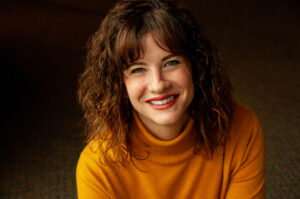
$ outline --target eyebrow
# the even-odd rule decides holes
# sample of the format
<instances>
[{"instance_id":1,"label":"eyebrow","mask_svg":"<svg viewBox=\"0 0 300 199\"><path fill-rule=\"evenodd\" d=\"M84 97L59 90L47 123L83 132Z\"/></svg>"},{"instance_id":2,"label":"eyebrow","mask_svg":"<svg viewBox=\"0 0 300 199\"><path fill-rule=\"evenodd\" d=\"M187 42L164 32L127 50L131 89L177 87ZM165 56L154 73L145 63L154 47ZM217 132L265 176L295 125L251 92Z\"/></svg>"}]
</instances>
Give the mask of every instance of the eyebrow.
<instances>
[{"instance_id":1,"label":"eyebrow","mask_svg":"<svg viewBox=\"0 0 300 199\"><path fill-rule=\"evenodd\" d=\"M161 59L161 62L163 62L167 60L172 57L177 56L176 54L170 54L166 56ZM133 66L134 65L147 65L143 62L131 62L133 63L129 63L128 66L129 67Z\"/></svg>"}]
</instances>

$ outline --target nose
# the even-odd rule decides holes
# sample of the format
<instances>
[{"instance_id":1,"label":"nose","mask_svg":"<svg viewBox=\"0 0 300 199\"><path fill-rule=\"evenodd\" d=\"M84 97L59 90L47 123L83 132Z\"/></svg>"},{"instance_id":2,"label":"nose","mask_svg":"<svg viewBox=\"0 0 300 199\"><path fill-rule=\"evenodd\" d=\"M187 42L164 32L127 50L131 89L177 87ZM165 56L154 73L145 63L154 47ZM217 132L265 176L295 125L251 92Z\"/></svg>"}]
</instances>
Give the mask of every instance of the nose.
<instances>
[{"instance_id":1,"label":"nose","mask_svg":"<svg viewBox=\"0 0 300 199\"><path fill-rule=\"evenodd\" d=\"M152 78L151 76L148 86L149 91L155 93L161 93L167 90L171 85L170 81L167 80L162 73L162 71L155 71L151 74Z\"/></svg>"}]
</instances>

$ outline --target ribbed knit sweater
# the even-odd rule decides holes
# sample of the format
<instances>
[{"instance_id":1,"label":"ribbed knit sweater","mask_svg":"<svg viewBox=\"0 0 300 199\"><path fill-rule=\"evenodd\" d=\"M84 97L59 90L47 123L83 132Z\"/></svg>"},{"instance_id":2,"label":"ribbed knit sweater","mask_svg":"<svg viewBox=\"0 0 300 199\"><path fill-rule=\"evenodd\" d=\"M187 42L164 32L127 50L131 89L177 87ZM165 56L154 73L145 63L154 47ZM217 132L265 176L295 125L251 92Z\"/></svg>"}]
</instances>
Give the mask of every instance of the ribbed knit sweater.
<instances>
[{"instance_id":1,"label":"ribbed knit sweater","mask_svg":"<svg viewBox=\"0 0 300 199\"><path fill-rule=\"evenodd\" d=\"M260 124L256 116L250 109L243 105L237 104L234 111L232 126L229 134L229 138L226 142L225 146L218 148L210 159L202 153L194 153L195 138L194 121L190 118L185 128L177 137L169 141L163 141L156 138L148 132L139 119L135 114L135 119L136 127L132 138L134 151L138 158L134 158L134 163L129 163L126 167L113 165L109 166L99 162L100 152L97 142L93 141L87 145L81 154L77 167L77 187L79 199L93 199L116 198L125 199L129 198L142 199L194 199L198 198L211 199L246 199L255 198L259 199L264 198L265 157L264 140Z\"/></svg>"}]
</instances>

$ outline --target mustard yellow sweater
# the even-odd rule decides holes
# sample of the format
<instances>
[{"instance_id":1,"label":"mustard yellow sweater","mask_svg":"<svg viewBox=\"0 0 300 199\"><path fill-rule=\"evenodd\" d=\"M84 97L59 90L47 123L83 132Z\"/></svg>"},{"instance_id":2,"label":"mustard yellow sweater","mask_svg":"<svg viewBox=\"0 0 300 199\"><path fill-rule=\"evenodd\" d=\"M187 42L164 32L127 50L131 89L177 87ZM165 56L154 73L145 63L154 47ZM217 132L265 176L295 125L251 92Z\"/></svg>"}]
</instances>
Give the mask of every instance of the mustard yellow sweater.
<instances>
[{"instance_id":1,"label":"mustard yellow sweater","mask_svg":"<svg viewBox=\"0 0 300 199\"><path fill-rule=\"evenodd\" d=\"M258 119L250 109L243 105L237 104L235 108L230 136L225 146L218 149L211 159L207 159L203 154L194 154L195 133L193 127L193 121L191 118L182 133L177 137L170 141L165 141L159 140L154 137L147 131L138 118L135 116L137 127L133 135L134 151L139 152L140 158L148 156L146 160L140 160L134 159L135 166L130 163L126 168L121 166L110 166L104 165L99 162L99 150L96 142L92 142L86 146L82 153L78 162L76 175L77 181L78 199L102 199L111 198L126 199L130 198L141 199L194 199L198 198L209 199L246 199L255 198L259 199L264 198L264 183L265 174L264 170L265 162L265 152L263 134Z\"/></svg>"}]
</instances>

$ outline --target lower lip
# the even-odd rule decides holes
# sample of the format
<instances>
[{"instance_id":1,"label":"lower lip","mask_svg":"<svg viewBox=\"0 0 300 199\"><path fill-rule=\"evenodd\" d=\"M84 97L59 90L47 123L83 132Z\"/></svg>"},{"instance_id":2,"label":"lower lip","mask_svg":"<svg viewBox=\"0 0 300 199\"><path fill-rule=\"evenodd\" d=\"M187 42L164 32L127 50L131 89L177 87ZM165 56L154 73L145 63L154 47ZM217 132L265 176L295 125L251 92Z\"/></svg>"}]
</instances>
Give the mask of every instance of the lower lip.
<instances>
[{"instance_id":1,"label":"lower lip","mask_svg":"<svg viewBox=\"0 0 300 199\"><path fill-rule=\"evenodd\" d=\"M160 105L156 105L152 104L149 102L147 102L151 107L157 110L163 110L168 109L174 105L179 97L180 96L176 96L174 100L166 104Z\"/></svg>"}]
</instances>

